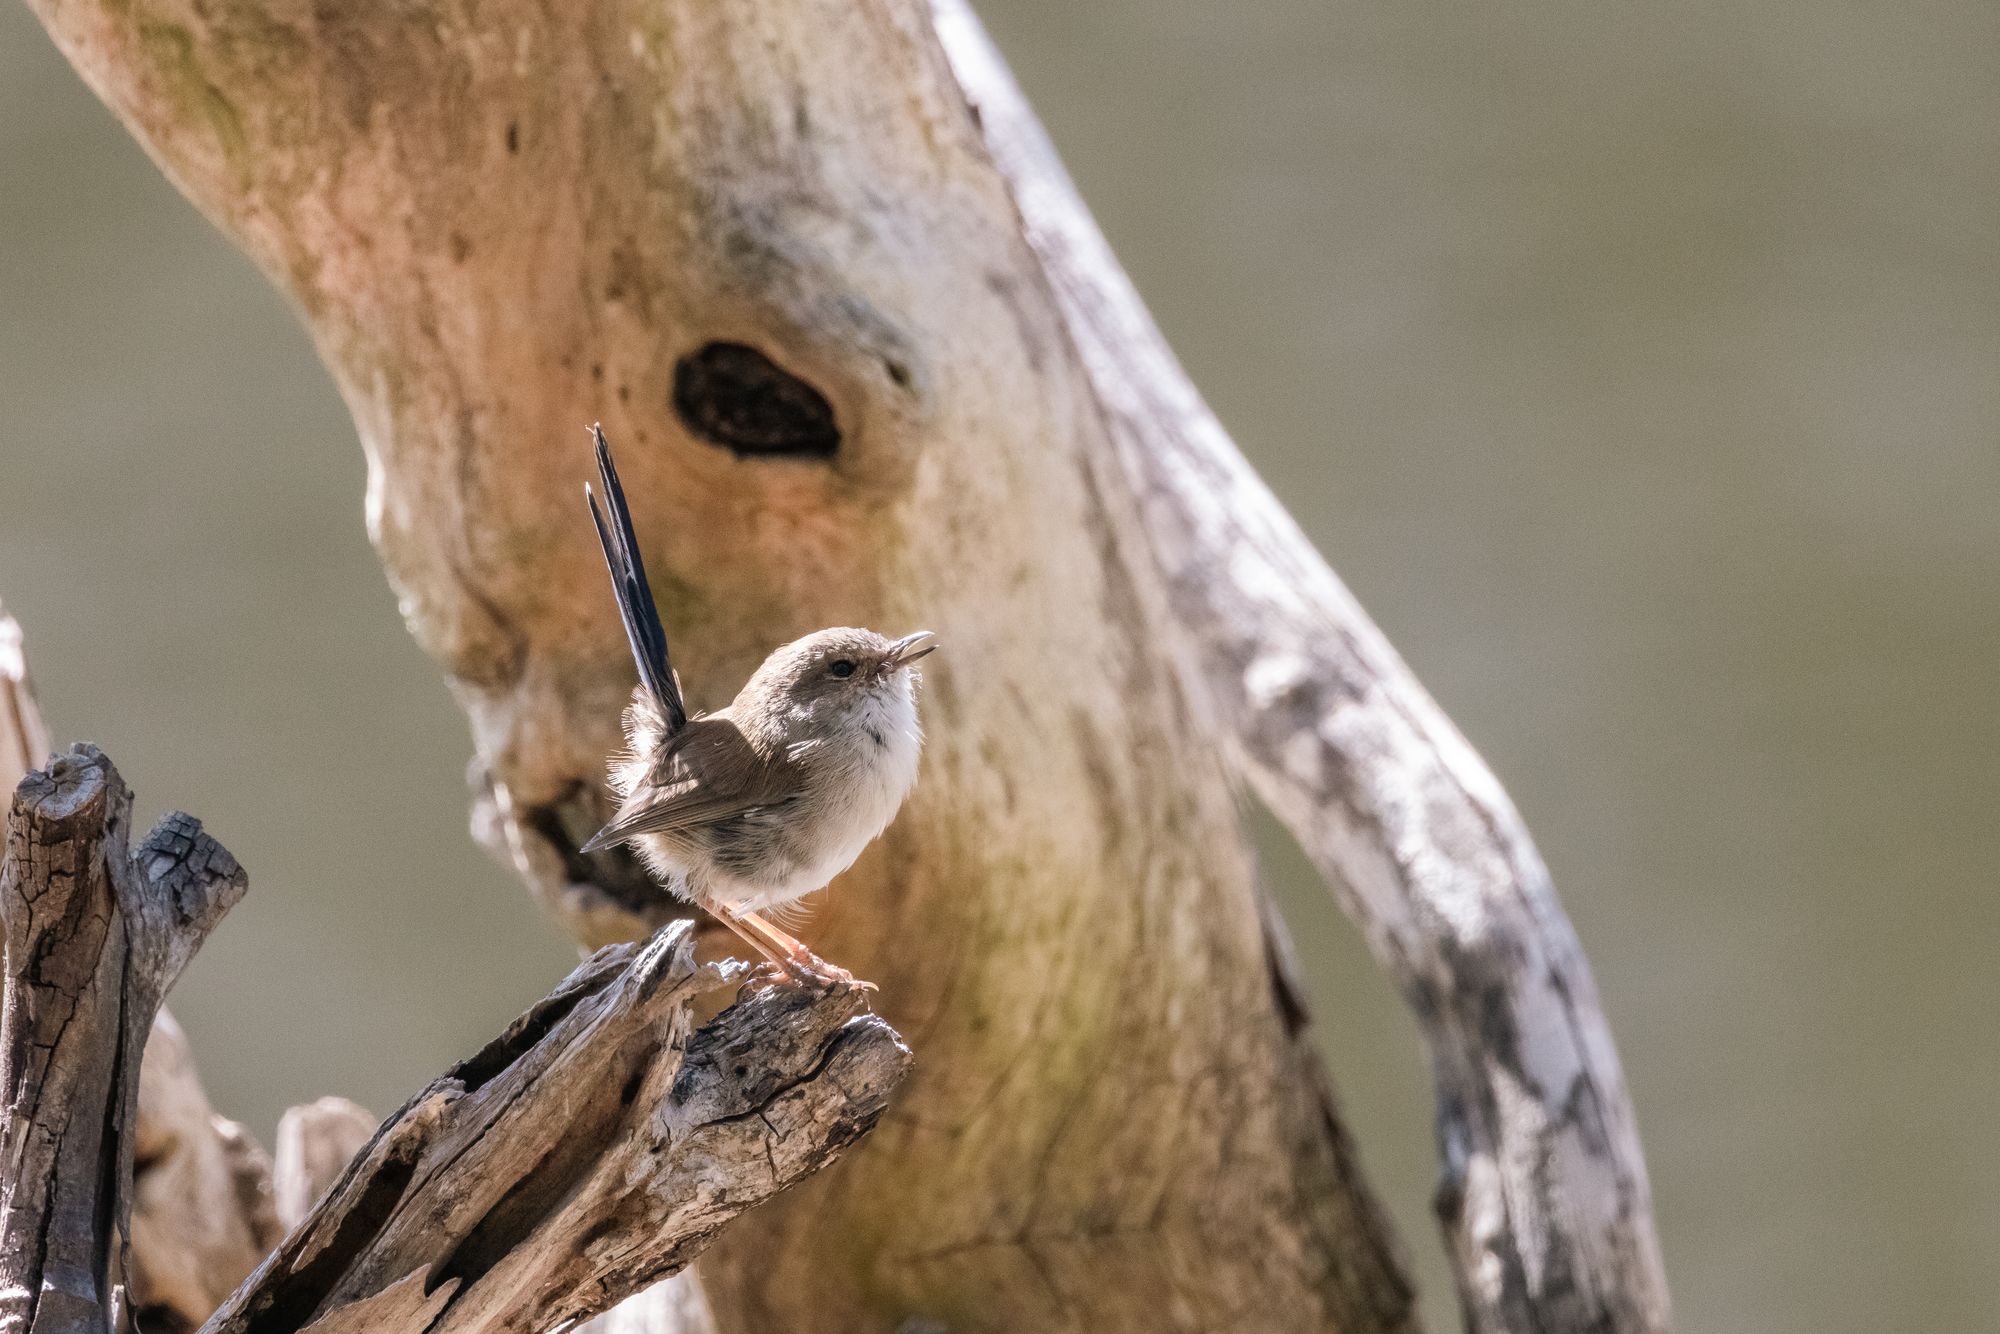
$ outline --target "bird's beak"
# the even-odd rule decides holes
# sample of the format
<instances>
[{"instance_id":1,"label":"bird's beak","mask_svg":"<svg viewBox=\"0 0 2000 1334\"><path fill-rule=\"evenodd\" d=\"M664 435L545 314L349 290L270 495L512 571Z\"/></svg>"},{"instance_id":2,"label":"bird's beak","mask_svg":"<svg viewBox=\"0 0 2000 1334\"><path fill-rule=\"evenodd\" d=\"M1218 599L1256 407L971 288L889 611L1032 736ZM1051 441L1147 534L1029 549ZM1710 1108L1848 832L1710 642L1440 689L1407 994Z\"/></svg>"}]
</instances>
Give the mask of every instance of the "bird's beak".
<instances>
[{"instance_id":1,"label":"bird's beak","mask_svg":"<svg viewBox=\"0 0 2000 1334\"><path fill-rule=\"evenodd\" d=\"M891 672L908 668L917 661L937 649L934 633L923 629L892 642L883 662L885 672Z\"/></svg>"}]
</instances>

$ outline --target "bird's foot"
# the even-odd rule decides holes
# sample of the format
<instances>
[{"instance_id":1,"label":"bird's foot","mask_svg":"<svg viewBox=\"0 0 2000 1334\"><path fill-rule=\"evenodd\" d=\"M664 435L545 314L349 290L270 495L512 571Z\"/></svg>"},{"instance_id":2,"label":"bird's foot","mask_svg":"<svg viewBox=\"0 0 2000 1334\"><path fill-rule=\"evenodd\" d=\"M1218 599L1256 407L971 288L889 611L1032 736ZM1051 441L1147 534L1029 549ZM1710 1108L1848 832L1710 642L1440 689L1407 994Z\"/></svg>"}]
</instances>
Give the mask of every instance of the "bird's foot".
<instances>
[{"instance_id":1,"label":"bird's foot","mask_svg":"<svg viewBox=\"0 0 2000 1334\"><path fill-rule=\"evenodd\" d=\"M802 944L798 944L790 953L785 965L786 972L798 983L817 989L829 989L840 986L867 991L879 990L874 983L859 979L847 970L820 958Z\"/></svg>"}]
</instances>

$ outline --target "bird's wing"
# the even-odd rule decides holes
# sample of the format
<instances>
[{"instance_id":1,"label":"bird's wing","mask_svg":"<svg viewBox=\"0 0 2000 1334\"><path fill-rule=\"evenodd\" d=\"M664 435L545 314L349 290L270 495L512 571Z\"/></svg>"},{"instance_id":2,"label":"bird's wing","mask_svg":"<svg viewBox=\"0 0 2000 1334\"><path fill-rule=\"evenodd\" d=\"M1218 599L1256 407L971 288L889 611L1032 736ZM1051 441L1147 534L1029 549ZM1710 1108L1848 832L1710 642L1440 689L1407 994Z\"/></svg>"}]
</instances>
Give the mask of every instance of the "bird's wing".
<instances>
[{"instance_id":1,"label":"bird's wing","mask_svg":"<svg viewBox=\"0 0 2000 1334\"><path fill-rule=\"evenodd\" d=\"M777 811L784 804L761 800L750 800L707 792L692 784L672 791L651 790L640 795L640 799L627 804L614 819L589 840L581 850L587 853L639 835L676 833L737 818L752 818Z\"/></svg>"},{"instance_id":2,"label":"bird's wing","mask_svg":"<svg viewBox=\"0 0 2000 1334\"><path fill-rule=\"evenodd\" d=\"M667 754L664 770L657 780L641 784L624 800L616 816L582 848L587 852L642 834L666 834L781 810L798 796L791 763L783 757L767 759L745 738L725 712L691 721Z\"/></svg>"},{"instance_id":3,"label":"bird's wing","mask_svg":"<svg viewBox=\"0 0 2000 1334\"><path fill-rule=\"evenodd\" d=\"M627 501L613 463L608 442L600 427L593 426L596 456L609 516L602 512L590 487L586 483L586 498L611 577L614 592L642 684L660 710L666 736L672 736L687 723L687 712L679 684L670 664L666 635L650 590L638 548Z\"/></svg>"}]
</instances>

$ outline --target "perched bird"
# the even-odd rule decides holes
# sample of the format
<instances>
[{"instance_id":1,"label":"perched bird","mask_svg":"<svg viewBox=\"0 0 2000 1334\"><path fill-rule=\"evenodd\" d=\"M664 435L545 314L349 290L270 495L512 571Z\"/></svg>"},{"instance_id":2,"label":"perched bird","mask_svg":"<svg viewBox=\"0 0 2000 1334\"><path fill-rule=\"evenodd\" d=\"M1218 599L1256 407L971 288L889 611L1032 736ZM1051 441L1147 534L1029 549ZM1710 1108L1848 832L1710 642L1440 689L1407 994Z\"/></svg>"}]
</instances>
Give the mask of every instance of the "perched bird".
<instances>
[{"instance_id":1,"label":"perched bird","mask_svg":"<svg viewBox=\"0 0 2000 1334\"><path fill-rule=\"evenodd\" d=\"M585 491L641 680L623 720L629 749L611 763L611 783L622 801L614 818L582 847L585 852L623 842L633 844L670 889L711 913L761 953L801 978L852 983L852 975L823 961L766 916L825 886L853 862L895 815L916 778L921 740L913 665L937 647L928 630L892 640L867 629L837 628L816 632L774 650L724 710L689 716L640 557L628 507L604 433L592 427L605 509L586 483Z\"/></svg>"}]
</instances>

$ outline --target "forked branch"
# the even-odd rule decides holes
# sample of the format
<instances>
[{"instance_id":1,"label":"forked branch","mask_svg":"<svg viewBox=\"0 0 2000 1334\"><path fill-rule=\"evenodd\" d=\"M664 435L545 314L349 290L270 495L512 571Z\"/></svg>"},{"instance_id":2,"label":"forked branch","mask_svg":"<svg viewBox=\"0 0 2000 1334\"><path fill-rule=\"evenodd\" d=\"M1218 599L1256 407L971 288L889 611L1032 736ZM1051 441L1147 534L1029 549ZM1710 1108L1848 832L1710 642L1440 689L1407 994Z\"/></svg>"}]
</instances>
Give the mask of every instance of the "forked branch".
<instances>
[{"instance_id":1,"label":"forked branch","mask_svg":"<svg viewBox=\"0 0 2000 1334\"><path fill-rule=\"evenodd\" d=\"M941 609L977 680L940 675L930 779L883 858L857 870L841 928L879 952L869 965L937 1036L938 1077L924 1082L893 1169L774 1216L760 1246L721 1246L705 1278L724 1328L877 1329L977 1309L987 1327L1156 1328L1164 1289L1203 1327L1404 1329L1413 1318L1391 1245L1269 999L1222 749L1313 854L1426 1028L1437 1078L1445 1224L1475 1328L1663 1331L1669 1315L1633 1115L1592 982L1544 869L1505 795L1238 455L1171 357L963 0L802 0L595 7L493 3L450 17L432 7L30 0L66 52L173 176L298 301L352 406L371 459L374 535L419 637L452 674L473 718L502 843L582 936L602 940L658 909L650 885L576 856L622 679L608 625L583 613L603 577L571 534L574 469L543 445L589 401L652 441L647 489L666 500L656 542L682 608L700 614L712 680L754 646L858 610ZM680 374L725 347L749 352L848 426L832 468L755 458L679 395ZM432 1277L397 1292L462 1307L496 1279L411 1251ZM1181 1112L1135 1125L1129 1090L1188 1086ZM1019 1076L1025 1032L1048 1047L1038 1079ZM355 1280L356 1299L390 1301L391 1288ZM1078 669L1048 671L1052 644Z\"/></svg>"},{"instance_id":2,"label":"forked branch","mask_svg":"<svg viewBox=\"0 0 2000 1334\"><path fill-rule=\"evenodd\" d=\"M130 1303L147 1334L185 1334L196 1329L266 1254L281 1233L272 1209L269 1162L242 1127L215 1112L201 1083L187 1039L169 1012L160 1009L146 1045L140 1074L131 1202ZM10 791L29 770L49 757L48 734L32 687L21 627L0 605L0 790Z\"/></svg>"},{"instance_id":3,"label":"forked branch","mask_svg":"<svg viewBox=\"0 0 2000 1334\"><path fill-rule=\"evenodd\" d=\"M1184 374L1076 193L1032 113L964 0L933 0L939 34L979 122L1103 407L1186 640L1248 781L1310 855L1415 1013L1432 1054L1442 1168L1437 1202L1472 1328L1482 1332L1583 1329L1657 1334L1671 1323L1643 1156L1615 1047L1583 955L1539 855L1503 789L1234 446Z\"/></svg>"},{"instance_id":4,"label":"forked branch","mask_svg":"<svg viewBox=\"0 0 2000 1334\"><path fill-rule=\"evenodd\" d=\"M0 1015L0 1329L27 1334L122 1328L129 1322L127 1279L134 1127L141 1055L162 997L222 914L244 894L246 878L234 859L185 814L167 815L134 854L128 850L131 795L106 756L80 744L23 778L14 794L0 874L0 916L7 940L4 1009Z\"/></svg>"}]
</instances>

